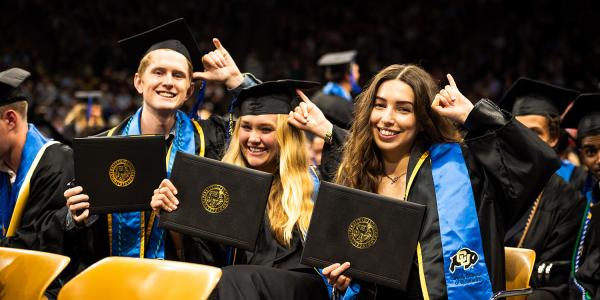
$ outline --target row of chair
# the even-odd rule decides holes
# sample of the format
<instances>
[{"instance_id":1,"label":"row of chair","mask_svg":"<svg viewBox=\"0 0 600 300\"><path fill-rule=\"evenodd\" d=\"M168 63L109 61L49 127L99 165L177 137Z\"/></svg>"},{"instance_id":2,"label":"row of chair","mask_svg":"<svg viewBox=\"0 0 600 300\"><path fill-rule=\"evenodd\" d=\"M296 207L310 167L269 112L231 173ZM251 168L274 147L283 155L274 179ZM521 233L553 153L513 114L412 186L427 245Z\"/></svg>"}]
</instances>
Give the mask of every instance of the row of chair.
<instances>
[{"instance_id":1,"label":"row of chair","mask_svg":"<svg viewBox=\"0 0 600 300\"><path fill-rule=\"evenodd\" d=\"M207 299L221 277L221 269L203 265L163 260L115 257L107 257L86 269L63 286L57 300L82 299ZM44 292L51 283L69 263L70 257L44 252L0 247L0 299L45 300ZM515 297L511 295L522 295L530 293L529 283L535 260L534 250L506 247L505 251L506 255L506 264L505 268L507 287L507 291L496 293L493 299L511 297L511 299L527 299L523 296Z\"/></svg>"},{"instance_id":2,"label":"row of chair","mask_svg":"<svg viewBox=\"0 0 600 300\"><path fill-rule=\"evenodd\" d=\"M221 269L209 266L173 261L119 257L107 257L86 269L63 286L58 296L58 300L83 299L93 300L116 299L207 299L221 277ZM44 292L52 282L69 263L70 257L44 252L0 247L0 299L11 299L34 300L46 299Z\"/></svg>"}]
</instances>

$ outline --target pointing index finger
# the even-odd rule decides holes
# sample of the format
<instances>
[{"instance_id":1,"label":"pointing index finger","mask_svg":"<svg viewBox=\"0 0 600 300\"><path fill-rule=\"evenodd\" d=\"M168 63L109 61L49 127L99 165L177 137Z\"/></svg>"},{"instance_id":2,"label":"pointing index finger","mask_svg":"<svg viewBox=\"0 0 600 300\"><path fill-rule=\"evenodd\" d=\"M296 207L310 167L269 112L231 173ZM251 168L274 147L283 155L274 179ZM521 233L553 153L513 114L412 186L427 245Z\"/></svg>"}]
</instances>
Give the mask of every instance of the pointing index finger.
<instances>
[{"instance_id":1,"label":"pointing index finger","mask_svg":"<svg viewBox=\"0 0 600 300\"><path fill-rule=\"evenodd\" d=\"M307 104L312 104L312 103L308 97L299 89L296 89L296 93L301 99L301 100Z\"/></svg>"},{"instance_id":2,"label":"pointing index finger","mask_svg":"<svg viewBox=\"0 0 600 300\"><path fill-rule=\"evenodd\" d=\"M451 74L447 74L447 78L449 82L452 87L457 88L457 86L454 79Z\"/></svg>"},{"instance_id":3,"label":"pointing index finger","mask_svg":"<svg viewBox=\"0 0 600 300\"><path fill-rule=\"evenodd\" d=\"M224 56L227 52L227 51L223 46L218 38L213 38L213 43L216 49L222 52Z\"/></svg>"}]
</instances>

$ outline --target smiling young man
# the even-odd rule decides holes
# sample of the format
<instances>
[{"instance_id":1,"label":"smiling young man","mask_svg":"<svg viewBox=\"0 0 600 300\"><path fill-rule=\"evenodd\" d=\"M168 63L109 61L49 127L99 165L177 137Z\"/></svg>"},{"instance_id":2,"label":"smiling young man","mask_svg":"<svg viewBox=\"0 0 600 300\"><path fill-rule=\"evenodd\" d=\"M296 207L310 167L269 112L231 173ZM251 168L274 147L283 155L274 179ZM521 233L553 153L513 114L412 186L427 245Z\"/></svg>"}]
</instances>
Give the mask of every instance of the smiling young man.
<instances>
[{"instance_id":1,"label":"smiling young man","mask_svg":"<svg viewBox=\"0 0 600 300\"><path fill-rule=\"evenodd\" d=\"M577 237L577 243L574 249L570 282L570 299L600 299L600 275L598 267L600 263L600 225L598 216L600 212L598 202L600 198L599 180L600 176L600 94L582 94L575 101L570 109L565 115L561 124L563 128L577 128L577 144L579 148L581 161L588 169L584 192L586 199L586 208Z\"/></svg>"},{"instance_id":2,"label":"smiling young man","mask_svg":"<svg viewBox=\"0 0 600 300\"><path fill-rule=\"evenodd\" d=\"M223 82L236 93L244 87L256 84L257 80L250 76L242 75L231 57L217 39L213 39L216 49L203 57L184 19L178 19L145 32L120 41L119 44L138 65L133 82L136 89L143 99L143 104L134 115L127 118L119 125L103 134L108 136L152 134L164 135L167 142L167 174L169 174L177 151L218 159L223 155L227 122L221 118L216 116L197 122L178 109L193 95L195 79L211 80ZM128 256L164 259L162 258L184 259L182 248L190 244L196 252L203 252L205 244L197 244L175 234L167 235L155 220L156 214L150 211L146 212L116 213L89 218L89 197L85 194L85 187L78 186L65 191L70 213L67 219L69 228L89 227L93 237L87 243L88 253L83 264L87 265L107 256ZM116 235L110 234L112 228L119 228L122 234ZM204 71L200 72L200 67L204 65ZM74 213L78 211L83 211L78 215ZM154 191L148 191L149 196Z\"/></svg>"},{"instance_id":3,"label":"smiling young man","mask_svg":"<svg viewBox=\"0 0 600 300\"><path fill-rule=\"evenodd\" d=\"M582 185L583 178L581 169L569 168L566 162L562 162L561 167L550 179L542 192L535 200L533 205L505 235L505 246L532 249L536 251L536 265L531 284L535 291L528 299L563 299L567 297L568 291L568 271L566 267L562 272L553 272L554 281L546 282L539 280L547 270L546 267L549 263L564 262L569 260L575 243L578 226L584 207L584 202L577 189L578 185ZM560 131L560 115L568 105L579 93L577 92L527 78L521 78L516 81L503 98L500 106L507 110L511 110L516 119L535 133L545 143L554 148L558 142Z\"/></svg>"}]
</instances>

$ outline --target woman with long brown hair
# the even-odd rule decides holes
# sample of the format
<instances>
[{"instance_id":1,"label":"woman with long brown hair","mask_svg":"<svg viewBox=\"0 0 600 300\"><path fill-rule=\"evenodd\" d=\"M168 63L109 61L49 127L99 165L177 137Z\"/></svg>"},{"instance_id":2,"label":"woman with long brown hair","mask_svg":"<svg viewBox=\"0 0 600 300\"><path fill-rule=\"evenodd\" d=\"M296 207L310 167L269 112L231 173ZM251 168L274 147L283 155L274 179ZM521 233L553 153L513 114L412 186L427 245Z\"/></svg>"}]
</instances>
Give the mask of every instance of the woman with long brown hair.
<instances>
[{"instance_id":1,"label":"woman with long brown hair","mask_svg":"<svg viewBox=\"0 0 600 300\"><path fill-rule=\"evenodd\" d=\"M307 97L290 115L290 122L296 126L322 137L328 142L324 150L321 169L325 179L335 175L334 182L350 187L425 205L427 209L406 291L395 290L370 283L357 283L342 273L351 266L351 261L323 268L322 273L335 292L347 299L353 299L359 294L381 299L489 299L493 293L504 289L504 254L503 243L504 229L510 227L524 212L558 166L556 155L529 130L488 100L481 100L475 105L460 93L452 77L448 75L449 84L439 91L430 74L416 65L392 65L378 72L358 98L355 105L355 118L346 140L346 132L333 126ZM461 258L465 253L474 259L467 264ZM468 131L463 142L458 129ZM342 145L341 162L338 146Z\"/></svg>"}]
</instances>

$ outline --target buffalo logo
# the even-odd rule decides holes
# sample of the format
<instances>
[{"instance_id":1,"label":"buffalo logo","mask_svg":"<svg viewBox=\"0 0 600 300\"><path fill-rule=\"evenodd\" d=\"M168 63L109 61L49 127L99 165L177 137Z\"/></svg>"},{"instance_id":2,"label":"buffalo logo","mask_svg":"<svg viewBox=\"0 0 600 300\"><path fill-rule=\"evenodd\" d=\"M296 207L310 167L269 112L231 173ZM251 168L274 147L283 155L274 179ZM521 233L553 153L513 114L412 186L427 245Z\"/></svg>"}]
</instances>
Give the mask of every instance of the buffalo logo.
<instances>
[{"instance_id":1,"label":"buffalo logo","mask_svg":"<svg viewBox=\"0 0 600 300\"><path fill-rule=\"evenodd\" d=\"M220 213L228 207L229 201L229 194L226 188L221 185L217 184L212 184L204 189L201 196L202 204L205 210L211 213Z\"/></svg>"},{"instance_id":2,"label":"buffalo logo","mask_svg":"<svg viewBox=\"0 0 600 300\"><path fill-rule=\"evenodd\" d=\"M134 165L129 161L125 159L118 159L112 163L109 169L109 176L112 183L118 187L125 187L131 184L134 180L136 172Z\"/></svg>"},{"instance_id":3,"label":"buffalo logo","mask_svg":"<svg viewBox=\"0 0 600 300\"><path fill-rule=\"evenodd\" d=\"M451 258L451 264L449 269L453 274L456 267L463 267L464 271L474 266L477 262L479 258L477 253L467 248L463 248L458 251Z\"/></svg>"},{"instance_id":4,"label":"buffalo logo","mask_svg":"<svg viewBox=\"0 0 600 300\"><path fill-rule=\"evenodd\" d=\"M364 217L359 217L351 222L348 228L348 237L351 244L355 247L359 249L365 249L370 247L374 245L378 238L378 229L376 223L372 220L368 218Z\"/></svg>"}]
</instances>

